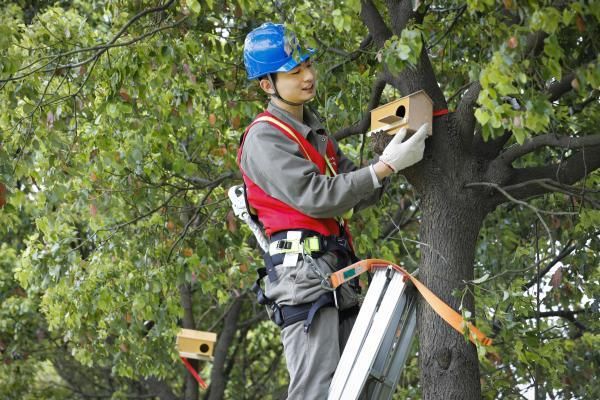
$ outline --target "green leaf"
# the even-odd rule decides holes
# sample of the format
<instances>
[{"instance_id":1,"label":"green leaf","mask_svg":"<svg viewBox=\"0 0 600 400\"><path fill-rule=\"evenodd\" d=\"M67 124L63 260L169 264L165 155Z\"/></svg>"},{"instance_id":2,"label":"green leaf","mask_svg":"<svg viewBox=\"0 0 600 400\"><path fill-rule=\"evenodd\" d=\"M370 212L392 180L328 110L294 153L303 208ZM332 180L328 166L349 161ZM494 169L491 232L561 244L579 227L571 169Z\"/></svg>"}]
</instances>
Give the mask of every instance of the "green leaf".
<instances>
[{"instance_id":1,"label":"green leaf","mask_svg":"<svg viewBox=\"0 0 600 400\"><path fill-rule=\"evenodd\" d=\"M490 118L490 116L487 112L480 108L477 108L475 112L475 116L478 122L482 125L486 125L488 122Z\"/></svg>"},{"instance_id":2,"label":"green leaf","mask_svg":"<svg viewBox=\"0 0 600 400\"><path fill-rule=\"evenodd\" d=\"M201 11L201 7L199 1L200 0L185 0L186 2L187 7L195 14L199 14Z\"/></svg>"}]
</instances>

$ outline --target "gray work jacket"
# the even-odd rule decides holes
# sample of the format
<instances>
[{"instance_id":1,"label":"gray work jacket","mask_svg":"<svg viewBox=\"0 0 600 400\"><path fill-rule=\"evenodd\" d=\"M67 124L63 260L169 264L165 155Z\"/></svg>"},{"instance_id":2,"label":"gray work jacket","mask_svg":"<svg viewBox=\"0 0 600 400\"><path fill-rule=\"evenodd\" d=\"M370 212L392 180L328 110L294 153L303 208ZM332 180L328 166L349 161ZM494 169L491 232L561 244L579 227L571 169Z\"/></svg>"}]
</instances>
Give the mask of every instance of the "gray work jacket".
<instances>
[{"instance_id":1,"label":"gray work jacket","mask_svg":"<svg viewBox=\"0 0 600 400\"><path fill-rule=\"evenodd\" d=\"M327 218L340 216L351 209L357 210L378 201L383 189L376 189L369 167L359 169L346 157L332 138L333 144L338 157L338 175L333 177L322 174L314 163L304 157L297 143L286 136L277 128L262 120L252 126L246 136L240 163L243 171L250 179L269 195L314 218ZM303 123L299 122L286 111L270 102L267 109L271 114L290 125L301 134L325 157L328 137L325 130L315 115L305 106Z\"/></svg>"}]
</instances>

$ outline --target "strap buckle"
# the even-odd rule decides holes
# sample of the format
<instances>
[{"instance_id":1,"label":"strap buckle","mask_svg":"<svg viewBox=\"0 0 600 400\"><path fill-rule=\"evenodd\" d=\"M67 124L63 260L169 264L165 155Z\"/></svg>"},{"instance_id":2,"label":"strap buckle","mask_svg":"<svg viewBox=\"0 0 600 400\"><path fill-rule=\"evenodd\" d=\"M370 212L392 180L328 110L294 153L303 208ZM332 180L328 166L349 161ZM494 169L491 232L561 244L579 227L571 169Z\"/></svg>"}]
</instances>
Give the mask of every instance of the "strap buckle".
<instances>
[{"instance_id":1,"label":"strap buckle","mask_svg":"<svg viewBox=\"0 0 600 400\"><path fill-rule=\"evenodd\" d=\"M269 253L271 256L279 254L294 253L301 253L300 241L292 239L293 240L282 239L275 242L272 242L269 247Z\"/></svg>"},{"instance_id":2,"label":"strap buckle","mask_svg":"<svg viewBox=\"0 0 600 400\"><path fill-rule=\"evenodd\" d=\"M292 242L287 240L281 240L276 243L276 248L279 249L283 249L288 250L292 248Z\"/></svg>"},{"instance_id":3,"label":"strap buckle","mask_svg":"<svg viewBox=\"0 0 600 400\"><path fill-rule=\"evenodd\" d=\"M302 242L302 246L304 254L315 255L323 251L325 246L323 246L320 236L310 236L305 238L304 238Z\"/></svg>"},{"instance_id":4,"label":"strap buckle","mask_svg":"<svg viewBox=\"0 0 600 400\"><path fill-rule=\"evenodd\" d=\"M322 254L326 247L321 237L319 236L309 236L299 239L281 239L270 244L269 253L271 256L279 254L292 253L314 255L318 256Z\"/></svg>"}]
</instances>

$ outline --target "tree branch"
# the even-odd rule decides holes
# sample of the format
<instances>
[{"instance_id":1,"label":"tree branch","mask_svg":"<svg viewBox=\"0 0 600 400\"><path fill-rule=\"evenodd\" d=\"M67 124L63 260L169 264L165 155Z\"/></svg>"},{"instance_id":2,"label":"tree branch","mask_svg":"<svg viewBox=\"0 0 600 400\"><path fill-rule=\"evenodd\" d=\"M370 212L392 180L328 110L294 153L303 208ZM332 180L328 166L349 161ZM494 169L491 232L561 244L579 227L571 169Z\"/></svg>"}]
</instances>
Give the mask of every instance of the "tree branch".
<instances>
[{"instance_id":1,"label":"tree branch","mask_svg":"<svg viewBox=\"0 0 600 400\"><path fill-rule=\"evenodd\" d=\"M402 0L387 0L386 3L389 11L391 26L391 28L394 34L400 36L401 32L406 26L411 18L415 16L412 6L412 1Z\"/></svg>"},{"instance_id":2,"label":"tree branch","mask_svg":"<svg viewBox=\"0 0 600 400\"><path fill-rule=\"evenodd\" d=\"M183 310L183 319L182 324L184 329L195 329L195 324L194 319L193 308L192 291L189 283L183 283L179 285L180 299ZM189 373L185 375L184 392L185 392L184 399L197 399L198 395L198 387L193 376ZM199 362L195 360L190 360L191 365L197 370Z\"/></svg>"},{"instance_id":3,"label":"tree branch","mask_svg":"<svg viewBox=\"0 0 600 400\"><path fill-rule=\"evenodd\" d=\"M578 113L584 110L588 105L596 103L600 94L600 90L593 90L589 98L588 98L582 102L571 106L569 110L570 115L573 115Z\"/></svg>"},{"instance_id":4,"label":"tree branch","mask_svg":"<svg viewBox=\"0 0 600 400\"><path fill-rule=\"evenodd\" d=\"M539 317L543 318L552 317L560 317L567 318L572 317L578 314L590 312L586 309L580 309L578 310L553 310L549 311L541 312L537 315L531 316L526 317L529 318L534 318Z\"/></svg>"},{"instance_id":5,"label":"tree branch","mask_svg":"<svg viewBox=\"0 0 600 400\"><path fill-rule=\"evenodd\" d=\"M386 241L390 237L412 221L414 216L418 210L418 207L411 211L410 210L410 206L414 204L409 200L405 202L401 201L400 207L396 211L392 217L379 236L378 241ZM405 212L410 211L409 214Z\"/></svg>"},{"instance_id":6,"label":"tree branch","mask_svg":"<svg viewBox=\"0 0 600 400\"><path fill-rule=\"evenodd\" d=\"M237 178L241 179L240 171L229 171L222 174L218 177L212 180L199 177L191 176L183 176L176 174L174 176L192 184L198 189L213 188L219 185L224 181L231 178Z\"/></svg>"},{"instance_id":7,"label":"tree branch","mask_svg":"<svg viewBox=\"0 0 600 400\"><path fill-rule=\"evenodd\" d=\"M0 79L0 83L6 84L7 83L11 81L14 81L22 79L35 73L43 69L55 61L61 58L59 54L58 56L54 56L46 63L26 73L16 76L8 76L10 77L4 79ZM44 58L37 60L34 62L23 68L21 69L25 69L32 65L37 63L43 59ZM2 89L4 86L3 84Z\"/></svg>"},{"instance_id":8,"label":"tree branch","mask_svg":"<svg viewBox=\"0 0 600 400\"><path fill-rule=\"evenodd\" d=\"M568 92L572 90L571 82L575 77L575 73L571 72L563 77L561 80L553 83L548 87L547 92L548 99L552 102L557 100L563 95Z\"/></svg>"},{"instance_id":9,"label":"tree branch","mask_svg":"<svg viewBox=\"0 0 600 400\"><path fill-rule=\"evenodd\" d=\"M441 42L444 38L448 36L448 35L456 25L461 16L462 16L467 8L467 5L463 5L457 10L457 14L448 28L439 38L435 40L435 42L428 46L428 50L431 49Z\"/></svg>"},{"instance_id":10,"label":"tree branch","mask_svg":"<svg viewBox=\"0 0 600 400\"><path fill-rule=\"evenodd\" d=\"M476 134L473 138L473 142L472 147L474 154L480 157L490 160L494 160L498 155L503 148L506 143L512 136L512 132L507 130L506 130L502 136L485 141L480 133Z\"/></svg>"},{"instance_id":11,"label":"tree branch","mask_svg":"<svg viewBox=\"0 0 600 400\"><path fill-rule=\"evenodd\" d=\"M569 321L575 325L580 331L589 331L589 328L575 318L575 315L588 312L590 310L582 309L573 311L567 310L561 310L541 312L531 315L523 317L523 319L545 318L554 317L558 317L563 318Z\"/></svg>"},{"instance_id":12,"label":"tree branch","mask_svg":"<svg viewBox=\"0 0 600 400\"><path fill-rule=\"evenodd\" d=\"M515 160L542 147L548 146L569 149L578 149L583 147L600 146L600 134L590 135L580 137L560 136L552 134L544 134L527 140L521 145L516 145L509 148L498 157L498 160L508 166Z\"/></svg>"},{"instance_id":13,"label":"tree branch","mask_svg":"<svg viewBox=\"0 0 600 400\"><path fill-rule=\"evenodd\" d=\"M548 236L548 240L552 240L552 235L550 230L548 226L540 214L569 215L573 213L557 212L551 212L539 209L525 201L516 198L503 188L499 185L491 182L473 182L464 185L465 188L470 188L482 186L493 188L502 194L503 200L496 204L500 204L508 200L509 201L530 209L534 212L543 226ZM552 247L554 250L554 244L552 241Z\"/></svg>"},{"instance_id":14,"label":"tree branch","mask_svg":"<svg viewBox=\"0 0 600 400\"><path fill-rule=\"evenodd\" d=\"M562 184L570 185L578 181L597 169L600 168L600 146L584 148L561 163L553 164L541 167L535 167L515 169L512 178L505 184L508 186L516 185L528 181L544 179L552 179ZM522 199L547 193L554 191L546 186L538 185L523 186L510 191L513 196L518 199Z\"/></svg>"},{"instance_id":15,"label":"tree branch","mask_svg":"<svg viewBox=\"0 0 600 400\"><path fill-rule=\"evenodd\" d=\"M179 287L180 296L183 313L183 318L182 322L183 328L190 329L195 329L194 315L193 310L192 291L189 283L182 283Z\"/></svg>"},{"instance_id":16,"label":"tree branch","mask_svg":"<svg viewBox=\"0 0 600 400\"><path fill-rule=\"evenodd\" d=\"M370 100L367 106L367 109L361 120L356 124L342 129L333 135L336 140L340 140L353 135L366 132L370 125L370 111L378 106L382 93L387 83L383 73L381 74L376 81L373 87Z\"/></svg>"},{"instance_id":17,"label":"tree branch","mask_svg":"<svg viewBox=\"0 0 600 400\"><path fill-rule=\"evenodd\" d=\"M361 42L358 49L350 53L342 54L345 58L343 61L329 68L325 73L328 74L332 72L336 69L348 63L357 59L362 54L364 50L372 44L373 38L371 34L368 34ZM334 51L334 50L326 46L326 50ZM316 36L314 37L318 40Z\"/></svg>"},{"instance_id":18,"label":"tree branch","mask_svg":"<svg viewBox=\"0 0 600 400\"><path fill-rule=\"evenodd\" d=\"M54 61L63 57L90 51L96 51L93 55L83 61L55 66L51 68L44 69L43 72L50 72L62 69L72 69L84 65L97 59L110 48L125 46L132 44L156 33L162 30L169 29L182 23L188 16L184 17L172 24L154 29L128 41L119 43L115 43L127 30L133 23L146 15L163 11L170 7L176 0L170 0L163 5L144 10L133 16L113 37L110 41L105 44L87 48L77 49L51 56L47 56L29 65L32 65L45 58L52 58L49 62L27 73L16 76L0 79L0 83L22 79L42 69Z\"/></svg>"},{"instance_id":19,"label":"tree branch","mask_svg":"<svg viewBox=\"0 0 600 400\"><path fill-rule=\"evenodd\" d=\"M582 203L587 202L593 207L600 209L600 202L586 195L591 193L594 194L600 193L600 190L593 190L583 187L576 187L569 185L562 184L551 179L534 179L536 180L527 181L517 184L509 186L505 186L503 189L509 192L531 185L539 185L545 188L550 192L555 192L567 194L569 196L579 198Z\"/></svg>"},{"instance_id":20,"label":"tree branch","mask_svg":"<svg viewBox=\"0 0 600 400\"><path fill-rule=\"evenodd\" d=\"M169 385L165 382L154 377L150 377L145 380L146 385L148 386L150 391L161 400L180 400L173 392Z\"/></svg>"},{"instance_id":21,"label":"tree branch","mask_svg":"<svg viewBox=\"0 0 600 400\"><path fill-rule=\"evenodd\" d=\"M549 35L542 31L534 32L528 36L525 47L524 54L530 56L534 57L540 53L543 49L544 45L544 40Z\"/></svg>"},{"instance_id":22,"label":"tree branch","mask_svg":"<svg viewBox=\"0 0 600 400\"><path fill-rule=\"evenodd\" d=\"M473 82L468 88L466 92L462 97L455 111L455 116L457 119L459 127L459 132L464 149L471 149L474 135L476 119L475 118L473 109L481 90L481 86L479 82Z\"/></svg>"},{"instance_id":23,"label":"tree branch","mask_svg":"<svg viewBox=\"0 0 600 400\"><path fill-rule=\"evenodd\" d=\"M527 290L537 283L537 281L546 275L557 263L561 261L572 253L577 247L576 245L571 245L572 241L569 241L567 244L560 252L544 269L540 271L538 275L522 286L523 291Z\"/></svg>"},{"instance_id":24,"label":"tree branch","mask_svg":"<svg viewBox=\"0 0 600 400\"><path fill-rule=\"evenodd\" d=\"M360 16L373 38L375 45L379 48L383 47L385 41L391 37L392 33L386 24L376 7L371 0L361 0L361 7Z\"/></svg>"}]
</instances>

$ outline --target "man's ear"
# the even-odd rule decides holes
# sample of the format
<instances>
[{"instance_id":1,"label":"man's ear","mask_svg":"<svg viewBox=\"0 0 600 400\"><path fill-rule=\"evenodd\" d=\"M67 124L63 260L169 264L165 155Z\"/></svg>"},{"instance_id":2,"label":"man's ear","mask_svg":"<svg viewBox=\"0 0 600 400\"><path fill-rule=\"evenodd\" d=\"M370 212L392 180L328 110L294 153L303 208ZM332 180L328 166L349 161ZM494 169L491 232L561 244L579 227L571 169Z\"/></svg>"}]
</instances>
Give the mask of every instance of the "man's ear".
<instances>
[{"instance_id":1,"label":"man's ear","mask_svg":"<svg viewBox=\"0 0 600 400\"><path fill-rule=\"evenodd\" d=\"M270 80L266 78L264 78L259 81L259 82L261 89L265 92L270 95L274 95L275 94L275 90Z\"/></svg>"}]
</instances>

